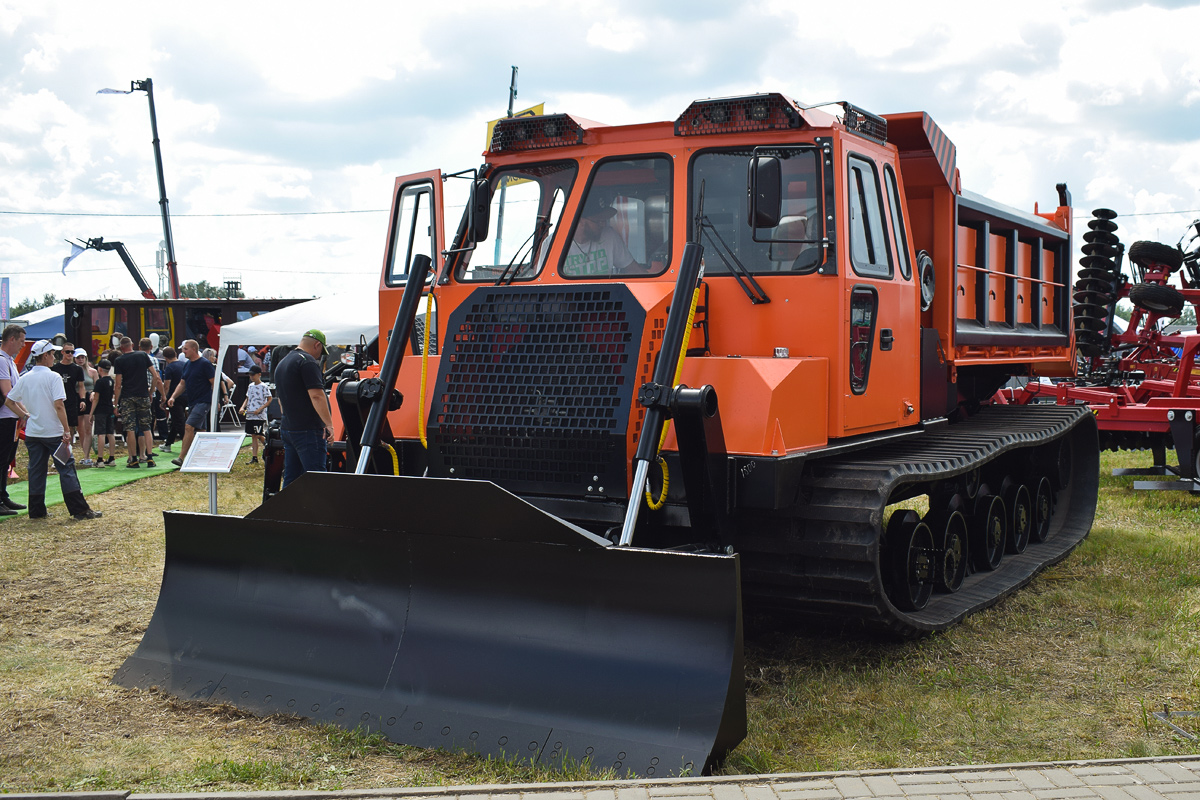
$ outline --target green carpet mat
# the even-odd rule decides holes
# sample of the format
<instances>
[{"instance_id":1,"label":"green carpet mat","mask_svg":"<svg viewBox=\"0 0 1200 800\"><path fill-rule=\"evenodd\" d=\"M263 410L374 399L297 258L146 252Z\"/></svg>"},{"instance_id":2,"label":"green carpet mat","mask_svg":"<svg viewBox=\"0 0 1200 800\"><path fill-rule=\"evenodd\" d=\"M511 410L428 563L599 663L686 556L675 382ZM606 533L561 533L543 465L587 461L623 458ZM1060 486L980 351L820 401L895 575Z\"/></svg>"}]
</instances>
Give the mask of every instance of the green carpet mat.
<instances>
[{"instance_id":1,"label":"green carpet mat","mask_svg":"<svg viewBox=\"0 0 1200 800\"><path fill-rule=\"evenodd\" d=\"M161 453L156 450L154 456L157 467L148 468L144 465L134 468L126 468L127 454L123 453L117 456L112 466L98 468L94 467L81 469L76 461L76 473L79 479L82 492L85 496L97 494L140 479L167 473L179 469L170 462L179 456L177 445L174 453ZM27 474L21 473L22 480L18 482L9 481L7 489L9 497L17 503L28 505L28 487ZM57 474L47 475L45 503L47 507L63 503L60 483ZM250 438L246 436L242 446L250 445ZM17 513L26 514L26 510ZM22 443L21 450L26 450Z\"/></svg>"}]
</instances>

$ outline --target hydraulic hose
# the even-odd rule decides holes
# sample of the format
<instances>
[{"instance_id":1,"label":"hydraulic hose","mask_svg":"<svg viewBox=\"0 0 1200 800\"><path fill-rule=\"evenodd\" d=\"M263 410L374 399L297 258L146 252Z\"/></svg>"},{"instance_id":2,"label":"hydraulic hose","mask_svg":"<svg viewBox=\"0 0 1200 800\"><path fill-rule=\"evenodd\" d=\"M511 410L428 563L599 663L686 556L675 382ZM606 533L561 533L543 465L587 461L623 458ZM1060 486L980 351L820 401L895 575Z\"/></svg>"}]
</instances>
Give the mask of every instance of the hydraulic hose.
<instances>
[{"instance_id":1,"label":"hydraulic hose","mask_svg":"<svg viewBox=\"0 0 1200 800\"><path fill-rule=\"evenodd\" d=\"M358 462L355 469L355 474L365 474L370 461L372 449L376 446L389 403L409 339L416 312L432 263L430 256L419 254L413 258L411 270L407 278L395 320L377 380L382 387L369 411L360 443L361 448Z\"/></svg>"},{"instance_id":2,"label":"hydraulic hose","mask_svg":"<svg viewBox=\"0 0 1200 800\"><path fill-rule=\"evenodd\" d=\"M629 546L631 542L647 481L649 464L657 458L657 448L666 418L666 396L639 398L647 407L635 457L635 470L632 488L619 542L621 546ZM678 362L672 363L668 354L680 352L690 332L685 326L690 315L690 307L680 302L673 302L669 312L659 356L653 375L653 383L646 388L661 395L670 391L672 378ZM673 297L677 299L692 297L700 280L703 245L690 241L684 247Z\"/></svg>"}]
</instances>

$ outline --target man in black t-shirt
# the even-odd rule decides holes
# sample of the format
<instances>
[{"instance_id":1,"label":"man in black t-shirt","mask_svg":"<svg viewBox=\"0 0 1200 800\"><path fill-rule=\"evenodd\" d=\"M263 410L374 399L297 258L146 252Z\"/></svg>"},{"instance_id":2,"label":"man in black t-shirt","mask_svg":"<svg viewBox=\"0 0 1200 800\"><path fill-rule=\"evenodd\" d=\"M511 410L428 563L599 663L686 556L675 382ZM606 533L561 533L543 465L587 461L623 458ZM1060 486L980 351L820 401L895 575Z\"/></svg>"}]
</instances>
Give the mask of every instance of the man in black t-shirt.
<instances>
[{"instance_id":1,"label":"man in black t-shirt","mask_svg":"<svg viewBox=\"0 0 1200 800\"><path fill-rule=\"evenodd\" d=\"M326 467L326 441L334 435L328 399L325 393L321 368L317 359L324 355L326 344L324 333L313 328L304 334L297 349L285 357L277 366L274 373L276 392L282 411L281 435L284 446L284 471L282 484L284 488L306 471L324 471Z\"/></svg>"},{"instance_id":2,"label":"man in black t-shirt","mask_svg":"<svg viewBox=\"0 0 1200 800\"><path fill-rule=\"evenodd\" d=\"M61 355L62 360L57 362L51 367L52 371L59 374L63 381L67 399L64 403L68 424L73 437L77 434L78 418L86 402L86 397L84 385L84 374L82 368L74 362L74 345L68 342L64 344Z\"/></svg>"},{"instance_id":3,"label":"man in black t-shirt","mask_svg":"<svg viewBox=\"0 0 1200 800\"><path fill-rule=\"evenodd\" d=\"M173 442L184 437L187 403L168 404L168 399L174 392L179 383L183 380L184 362L178 359L176 350L169 346L162 349L165 362L161 375L167 388L167 393L162 400L163 409L167 409L168 417L167 429L164 444L159 447L160 452L171 453Z\"/></svg>"},{"instance_id":4,"label":"man in black t-shirt","mask_svg":"<svg viewBox=\"0 0 1200 800\"><path fill-rule=\"evenodd\" d=\"M143 448L141 460L149 467L156 467L152 457L153 439L153 416L151 412L150 385L165 395L163 384L149 352L152 348L151 340L147 338L140 339L138 352L132 350L132 339L123 336L120 342L121 356L114 362L114 402L118 407L124 429L129 456L126 466L130 468L139 468L138 444L140 439Z\"/></svg>"}]
</instances>

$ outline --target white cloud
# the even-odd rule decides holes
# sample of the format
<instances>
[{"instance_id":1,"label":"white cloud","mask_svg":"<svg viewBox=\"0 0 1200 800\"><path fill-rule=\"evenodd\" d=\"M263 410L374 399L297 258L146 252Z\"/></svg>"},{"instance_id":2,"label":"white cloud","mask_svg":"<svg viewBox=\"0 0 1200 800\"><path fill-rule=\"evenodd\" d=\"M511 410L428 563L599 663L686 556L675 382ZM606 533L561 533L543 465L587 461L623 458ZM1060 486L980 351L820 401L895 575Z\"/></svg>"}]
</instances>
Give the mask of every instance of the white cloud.
<instances>
[{"instance_id":1,"label":"white cloud","mask_svg":"<svg viewBox=\"0 0 1200 800\"><path fill-rule=\"evenodd\" d=\"M617 53L624 53L641 46L646 39L646 34L644 28L638 20L622 17L594 23L588 29L586 37L587 44Z\"/></svg>"}]
</instances>

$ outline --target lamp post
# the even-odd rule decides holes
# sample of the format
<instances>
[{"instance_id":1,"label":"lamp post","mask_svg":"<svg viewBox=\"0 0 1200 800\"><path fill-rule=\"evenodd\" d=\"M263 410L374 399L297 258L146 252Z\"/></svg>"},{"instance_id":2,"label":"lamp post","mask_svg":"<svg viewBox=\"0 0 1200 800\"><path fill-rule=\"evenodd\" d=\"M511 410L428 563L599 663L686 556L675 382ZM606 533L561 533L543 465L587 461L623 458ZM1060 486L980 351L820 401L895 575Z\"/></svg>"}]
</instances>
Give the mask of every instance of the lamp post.
<instances>
[{"instance_id":1,"label":"lamp post","mask_svg":"<svg viewBox=\"0 0 1200 800\"><path fill-rule=\"evenodd\" d=\"M169 204L166 194L160 143L157 128L152 79L131 81L131 89L128 91L109 89L98 90L97 94L129 94L135 91L145 91L148 97L152 132L152 141L156 166L164 240L165 244L170 297L177 300L180 296L178 276L169 213Z\"/></svg>"}]
</instances>

